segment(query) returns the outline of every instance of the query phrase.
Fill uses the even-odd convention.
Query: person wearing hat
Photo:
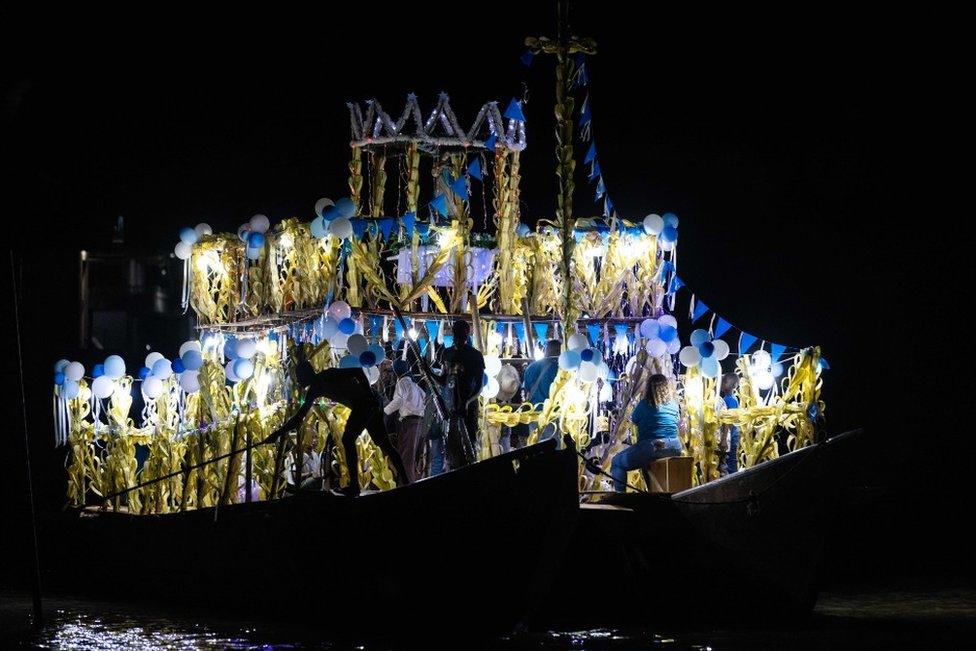
[[[296,378],[300,386],[307,388],[305,399],[298,411],[271,435],[270,440],[274,440],[299,426],[309,411],[319,398],[326,398],[350,408],[342,439],[350,484],[340,492],[350,496],[357,496],[360,492],[358,476],[359,467],[356,440],[365,428],[373,441],[388,458],[393,467],[397,486],[407,483],[407,474],[399,454],[392,444],[383,421],[383,414],[377,398],[362,368],[329,368],[317,373],[307,360],[302,359],[296,366]]]
[[[426,394],[410,377],[410,366],[405,360],[399,359],[393,363],[393,370],[397,378],[393,396],[389,403],[383,409],[387,415],[396,415],[397,419],[396,429],[397,433],[396,448],[404,463],[407,479],[411,483],[417,481],[419,474],[417,466],[419,446],[419,425],[425,409]]]

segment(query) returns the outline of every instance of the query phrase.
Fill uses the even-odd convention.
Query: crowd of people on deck
[[[333,492],[354,496],[359,494],[357,439],[364,429],[390,462],[398,486],[443,473],[450,465],[445,445],[450,419],[445,420],[440,414],[455,414],[459,431],[466,434],[474,449],[478,436],[478,398],[482,390],[485,365],[484,355],[471,345],[469,322],[458,320],[453,323],[453,344],[440,348],[428,366],[405,341],[381,367],[380,379],[372,387],[360,368],[329,369],[316,373],[307,361],[297,363],[296,377],[307,393],[300,409],[277,430],[278,435],[295,430],[318,399],[323,397],[351,408],[341,441],[350,478],[349,486],[338,488],[338,478],[324,459],[329,450],[317,453],[318,442],[314,436],[303,445],[300,468],[294,450],[286,461],[288,485],[310,490],[329,486]],[[612,489],[619,492],[627,489],[627,472],[648,468],[654,460],[684,454],[679,435],[679,410],[672,378],[656,373],[647,380],[645,394],[632,411],[630,419],[634,426],[631,445],[613,455],[611,463]],[[526,365],[520,378],[513,365],[506,364],[498,376],[500,388],[496,400],[539,405],[547,399],[559,369],[558,359],[563,345],[557,340],[546,341],[543,356]],[[736,472],[739,437],[738,427],[722,426],[718,447],[720,475]],[[538,424],[503,427],[498,446],[501,452],[525,446]],[[739,407],[735,395],[738,379],[732,374],[723,376],[721,395],[726,408]],[[537,442],[557,437],[556,423],[548,423],[537,435]],[[441,408],[434,403],[438,396]]]

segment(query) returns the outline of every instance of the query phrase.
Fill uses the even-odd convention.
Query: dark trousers
[[[346,423],[342,439],[347,467],[350,475],[350,490],[359,491],[358,468],[358,451],[355,443],[363,428],[367,431],[372,440],[389,459],[394,468],[398,485],[402,485],[406,482],[408,477],[402,460],[399,454],[392,444],[384,424],[383,413],[376,401],[363,400],[356,402],[350,406],[351,412]]]
[[[411,483],[416,482],[420,475],[420,471],[417,466],[420,440],[419,432],[420,416],[408,416],[398,421],[396,447],[406,469],[406,479]]]

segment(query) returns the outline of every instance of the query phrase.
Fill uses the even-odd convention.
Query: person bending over
[[[614,489],[618,492],[623,492],[626,487],[627,472],[648,467],[651,462],[656,459],[682,455],[682,446],[678,437],[678,407],[669,381],[664,375],[657,374],[650,376],[645,396],[633,410],[631,420],[637,427],[637,442],[614,456],[611,465],[611,472],[614,482]]]
[[[313,405],[322,397],[346,406],[351,410],[341,439],[350,480],[349,486],[340,492],[354,497],[359,494],[357,438],[365,428],[373,441],[387,457],[393,466],[398,487],[407,483],[407,475],[401,458],[391,443],[383,419],[383,412],[362,368],[332,368],[316,373],[308,360],[303,360],[296,366],[296,376],[300,385],[307,388],[305,399],[299,410],[272,434],[273,439],[299,426]]]

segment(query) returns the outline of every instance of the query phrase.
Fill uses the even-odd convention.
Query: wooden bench
[[[647,486],[652,493],[676,493],[692,487],[692,476],[693,458],[689,456],[675,456],[654,460],[647,469],[641,470]]]

